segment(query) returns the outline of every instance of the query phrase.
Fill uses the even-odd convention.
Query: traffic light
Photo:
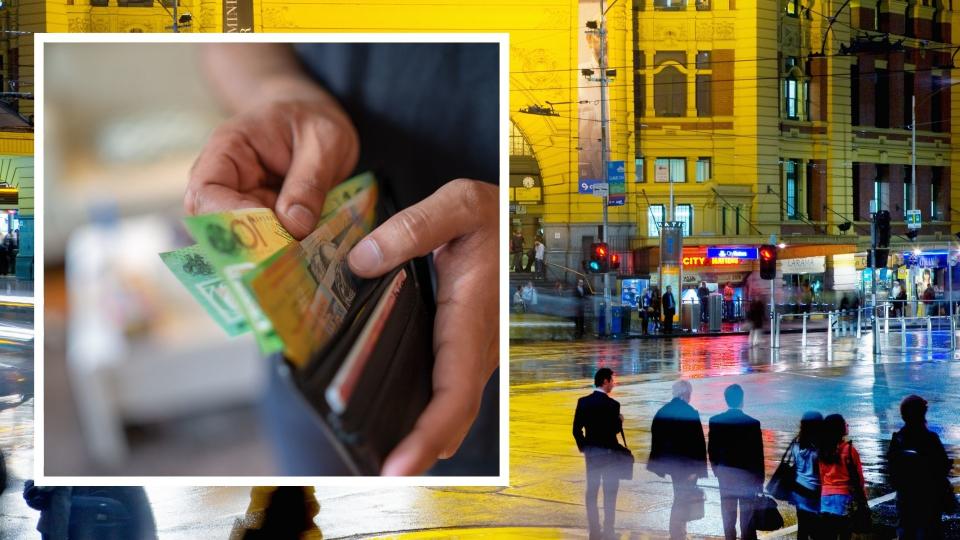
[[[612,253],[610,256],[610,270],[618,270],[620,267],[620,255],[616,253]]]
[[[891,229],[890,225],[891,221],[891,217],[889,211],[885,210],[881,210],[874,215],[875,222],[877,233],[877,247],[889,247],[891,235]]]
[[[775,279],[776,275],[776,263],[777,257],[776,246],[772,245],[762,245],[759,249],[760,273],[761,279]]]
[[[871,251],[875,253],[873,264],[873,268],[887,268],[887,261],[889,253],[889,248],[879,248]]]
[[[592,273],[606,273],[609,269],[609,260],[610,260],[608,247],[606,243],[593,243],[591,246],[591,258],[588,264],[588,270]]]

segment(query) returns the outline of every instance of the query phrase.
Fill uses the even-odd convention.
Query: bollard
[[[901,333],[901,348],[905,350],[906,348],[906,338],[905,315],[900,317]]]
[[[927,348],[930,349],[932,348],[932,322],[930,317],[928,317],[927,320]]]
[[[956,324],[954,316],[950,314],[950,343],[951,351],[956,351]]]
[[[827,348],[829,352],[832,348],[832,339],[834,315],[833,312],[828,312],[827,340]]]
[[[779,348],[780,344],[780,325],[782,318],[782,314],[777,314],[773,322],[774,327],[771,331],[773,332],[773,336],[772,340],[773,344],[773,348]]]
[[[884,304],[882,308],[884,313],[884,333],[886,336],[889,332],[889,308]]]
[[[802,342],[801,347],[805,350],[806,346],[807,336],[807,325],[808,313],[804,313],[802,323]]]

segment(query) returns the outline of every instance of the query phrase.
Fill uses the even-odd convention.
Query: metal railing
[[[873,325],[873,317],[882,322],[882,333],[888,336],[892,320],[894,327],[899,326],[901,350],[907,348],[907,326],[926,330],[926,342],[928,350],[933,347],[933,332],[949,331],[950,351],[957,350],[957,313],[941,315],[950,311],[943,306],[947,301],[937,301],[924,304],[931,315],[908,316],[903,314],[903,302],[886,302],[854,309],[796,313],[776,313],[772,314],[771,341],[772,348],[780,349],[780,338],[782,322],[786,319],[801,319],[801,347],[806,347],[809,322],[817,317],[826,320],[827,347],[829,351],[832,346],[834,337],[852,336],[859,340],[864,333],[864,325],[872,331]],[[891,317],[891,310],[896,305],[898,315]]]

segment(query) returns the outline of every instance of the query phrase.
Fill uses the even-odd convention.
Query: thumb
[[[410,259],[425,255],[452,240],[475,230],[488,217],[479,209],[488,208],[497,209],[497,187],[479,181],[459,179],[447,183],[424,200],[394,215],[357,244],[348,255],[348,263],[352,271],[360,277],[370,278],[382,275]]]

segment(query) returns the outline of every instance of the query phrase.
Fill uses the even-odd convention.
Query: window
[[[889,210],[889,184],[888,180],[889,176],[887,165],[877,165],[877,176],[874,180],[873,199],[877,201],[878,210]]]
[[[851,125],[860,125],[860,117],[859,110],[860,106],[859,91],[859,70],[857,64],[853,64],[850,69],[851,69],[850,79],[851,83],[851,105],[850,109],[851,113]]]
[[[696,75],[695,79],[696,83],[696,105],[698,117],[707,117],[712,114],[711,105],[711,75]]]
[[[647,229],[649,237],[655,237],[659,236],[660,227],[664,220],[664,213],[665,207],[661,204],[655,204],[649,206],[648,213],[648,227]]]
[[[794,76],[790,75],[784,82],[784,90],[783,94],[784,98],[784,106],[786,117],[789,119],[795,120],[799,119],[799,95],[798,82]]]
[[[931,92],[939,92],[935,95],[928,94],[927,100],[930,102],[930,118],[931,120],[930,129],[935,132],[944,132],[944,120],[943,103],[944,95],[949,95],[950,91],[945,89],[940,91],[944,86],[942,77],[931,77]],[[909,111],[912,110],[912,107],[905,110]]]
[[[942,191],[943,169],[935,166],[932,170],[933,174],[931,180],[931,191],[930,202],[931,200],[930,217],[931,221],[936,220],[941,221],[946,218],[946,213],[939,200]]]
[[[799,0],[786,0],[786,4],[785,9],[787,15],[795,17],[799,16]]]
[[[686,74],[682,73],[677,67],[671,65],[654,75],[654,103],[656,117],[677,117],[684,116],[686,109]]]
[[[682,222],[682,236],[690,236],[692,231],[693,217],[693,207],[689,204],[680,204],[675,207],[674,216],[674,221]]]
[[[711,157],[698,157],[696,164],[696,182],[705,182],[712,179],[711,162]]]
[[[655,182],[665,182],[682,183],[686,182],[685,173],[685,158],[657,158],[655,162]]]
[[[882,128],[889,128],[889,123],[890,96],[889,87],[889,82],[890,78],[886,69],[876,69],[875,106],[876,121],[875,126]]]
[[[704,70],[711,69],[710,63],[711,61],[711,51],[698,51],[696,58],[696,69],[700,70]]]
[[[711,0],[696,0],[696,11],[711,11]]]
[[[799,219],[799,211],[798,207],[799,197],[798,177],[800,168],[800,160],[788,159],[785,164],[784,206],[786,218],[789,220],[795,220]]]
[[[686,0],[654,0],[654,10],[684,10],[686,7]]]
[[[645,181],[644,176],[644,157],[637,157],[635,160],[635,183],[641,183]]]

